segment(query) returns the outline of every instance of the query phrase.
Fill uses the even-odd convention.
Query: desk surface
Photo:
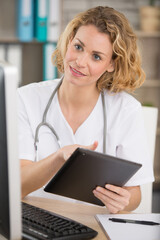
[[[106,240],[107,238],[103,232],[103,231],[96,220],[95,217],[96,214],[103,214],[107,213],[107,212],[106,208],[102,207],[95,206],[77,203],[67,202],[62,201],[58,200],[40,198],[38,197],[33,197],[29,196],[25,198],[24,202],[26,202],[29,204],[48,210],[72,219],[82,223],[92,228],[98,232],[98,234],[96,238],[93,239],[98,240]]]

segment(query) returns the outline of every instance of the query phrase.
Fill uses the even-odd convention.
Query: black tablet
[[[123,186],[138,170],[142,166],[141,164],[125,160],[97,152],[81,148],[77,148],[70,157],[65,163],[62,167],[50,181],[45,188],[44,191],[75,199],[83,201],[102,206],[105,206],[100,200],[96,198],[92,192],[96,187],[96,186],[100,186],[104,187],[106,183],[112,184],[118,186]]]

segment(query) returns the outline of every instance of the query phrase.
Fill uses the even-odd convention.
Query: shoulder
[[[119,93],[114,94],[112,93],[107,92],[109,91],[105,91],[105,99],[108,106],[109,107],[113,108],[113,109],[115,108],[116,110],[116,108],[120,110],[121,109],[128,109],[128,108],[132,109],[139,108],[141,107],[141,103],[133,96],[132,95],[127,93],[123,91]]]
[[[37,95],[41,95],[39,96],[43,97],[43,94],[47,95],[54,90],[54,89],[57,85],[59,83],[60,79],[53,79],[55,80],[41,81],[43,82],[33,83],[20,87],[20,89],[19,87],[17,91],[20,96],[32,97],[32,96],[36,97]]]
[[[107,111],[110,117],[114,119],[126,119],[130,118],[131,119],[134,115],[134,118],[142,112],[142,107],[140,102],[133,96],[123,91],[119,93],[115,94],[112,94],[106,91],[105,92],[105,99]]]

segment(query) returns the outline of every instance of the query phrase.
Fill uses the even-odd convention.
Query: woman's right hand
[[[76,144],[72,145],[65,146],[58,150],[58,155],[59,153],[61,158],[62,157],[65,161],[68,160],[68,159],[77,148],[83,148],[91,150],[95,150],[97,148],[98,144],[98,142],[96,141],[92,144],[87,146],[81,145]]]

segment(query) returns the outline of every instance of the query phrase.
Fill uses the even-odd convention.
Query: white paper
[[[141,220],[145,220],[152,221],[160,223],[160,214],[96,214],[96,219],[99,223],[103,229],[108,238],[108,239],[113,240],[160,240],[160,225],[151,226],[139,224],[125,223],[118,223],[110,221],[109,218],[117,218],[128,219]]]

